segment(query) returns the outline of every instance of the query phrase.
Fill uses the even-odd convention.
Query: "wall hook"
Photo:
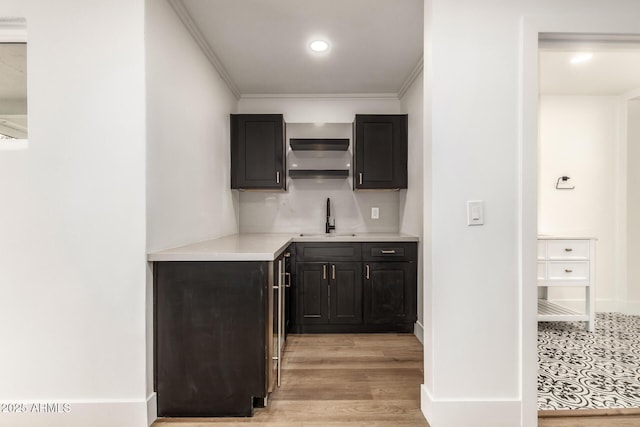
[[[570,180],[571,178],[567,176],[562,176],[560,177],[559,177],[556,183],[556,187],[554,188],[561,190],[571,190],[575,189],[575,186],[567,187],[569,186],[560,186],[562,181],[563,184]]]

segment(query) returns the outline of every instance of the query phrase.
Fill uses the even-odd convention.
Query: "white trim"
[[[517,399],[473,400],[434,400],[426,386],[421,385],[421,409],[431,427],[464,426],[484,427],[521,426],[521,401]]]
[[[156,419],[158,418],[157,413],[157,396],[156,392],[152,392],[148,397],[146,402],[147,410],[147,426],[151,426]]]
[[[0,151],[17,151],[24,150],[28,149],[28,139],[4,139],[0,141]]]
[[[633,90],[622,95],[621,98],[626,101],[629,101],[638,98],[640,98],[640,88]]]
[[[232,78],[226,70],[224,66],[204,37],[185,6],[182,0],[167,0],[203,52],[204,54],[226,84],[235,97],[239,100],[240,93]]]
[[[523,19],[520,24],[520,57],[518,102],[519,108],[518,121],[518,144],[519,188],[518,203],[519,295],[520,317],[519,321],[520,339],[518,345],[520,356],[520,373],[521,419],[519,425],[527,427],[537,426],[537,279],[537,199],[538,93],[538,28],[527,19]]]
[[[420,321],[416,321],[414,325],[414,334],[420,342],[420,343],[424,345],[424,328]]]
[[[309,93],[307,94],[301,93],[281,94],[283,93],[273,94],[258,94],[244,94],[240,95],[239,99],[306,99],[314,100],[317,99],[339,100],[344,101],[364,99],[397,100],[398,100],[398,95],[394,93]]]
[[[7,43],[27,43],[27,34],[26,19],[17,17],[2,17],[0,20],[0,42]]]
[[[637,316],[640,315],[640,301],[626,301],[620,311],[624,314],[629,315],[633,315]]]
[[[421,57],[417,63],[407,77],[398,91],[397,98],[400,99],[405,95],[406,91],[410,88],[413,83],[423,70],[424,64],[424,57]]]
[[[35,400],[25,400],[11,402],[3,401],[3,403],[23,404],[27,412],[17,413],[3,413],[0,419],[0,425],[16,427],[26,427],[38,425],[45,425],[49,427],[74,427],[99,426],[138,427],[147,425],[147,410],[145,400],[112,399],[75,401],[71,400],[62,401],[58,399],[44,400],[39,399]],[[31,412],[34,403],[51,404],[50,408],[56,408],[56,402],[59,412]]]

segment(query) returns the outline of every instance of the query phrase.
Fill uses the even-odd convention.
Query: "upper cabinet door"
[[[396,189],[407,188],[407,155],[408,147],[407,128],[408,124],[407,115],[356,115],[354,126],[354,138],[355,142],[354,159],[354,189]]]
[[[270,189],[280,191],[286,190],[286,165],[283,114],[231,114],[231,189]]]

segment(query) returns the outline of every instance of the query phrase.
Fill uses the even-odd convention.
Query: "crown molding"
[[[285,94],[281,93],[271,94],[261,94],[242,94],[239,99],[309,99],[307,100],[322,99],[353,100],[362,99],[398,100],[398,95],[395,93],[306,93],[299,93]]]
[[[237,100],[240,98],[240,92],[222,63],[204,37],[186,8],[182,0],[167,0],[190,33],[209,61],[216,70]]]
[[[0,42],[7,43],[23,43],[27,42],[27,33],[26,20],[25,18],[9,17],[0,17]]]
[[[405,95],[406,91],[410,88],[413,83],[423,70],[424,64],[423,57],[421,57],[415,66],[409,74],[405,80],[397,94],[397,98],[400,99]]]

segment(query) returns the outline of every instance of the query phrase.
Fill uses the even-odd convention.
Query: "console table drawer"
[[[551,240],[547,242],[547,259],[554,260],[556,259],[561,260],[588,260],[590,251],[589,248],[589,240]]]
[[[589,262],[585,261],[564,261],[562,262],[550,262],[547,264],[548,268],[548,281],[584,282],[589,282]]]

